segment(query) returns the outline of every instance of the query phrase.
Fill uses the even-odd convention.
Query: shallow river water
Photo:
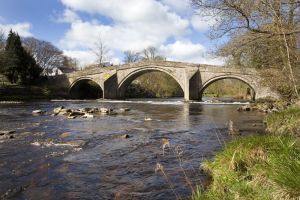
[[[237,112],[238,105],[187,103],[177,100],[161,101],[133,101],[129,102],[117,101],[96,101],[34,102],[15,105],[0,105],[0,130],[15,130],[15,138],[0,142],[0,199],[143,199],[176,199],[175,194],[184,199],[191,195],[190,182],[193,186],[205,184],[205,174],[199,169],[202,159],[212,159],[216,152],[220,150],[231,137],[227,133],[226,125],[230,119],[240,131],[241,137],[250,134],[263,134],[263,114],[255,112]],[[115,115],[98,115],[91,119],[68,119],[63,116],[51,116],[53,109],[59,106],[71,108],[98,107],[107,107],[117,110],[124,107],[131,108],[129,112],[122,113]],[[83,140],[87,143],[80,148],[63,145],[54,145],[74,140]],[[32,115],[32,110],[41,109],[48,113],[38,116]],[[164,170],[156,170],[158,162]],[[170,145],[165,145],[164,152],[162,146],[168,140]],[[129,138],[122,138],[123,134],[128,134]],[[151,121],[144,120],[151,117]],[[60,135],[66,133],[64,137]]]

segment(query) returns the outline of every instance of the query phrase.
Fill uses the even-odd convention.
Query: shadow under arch
[[[103,96],[103,90],[101,86],[94,80],[91,78],[86,77],[82,77],[74,81],[69,88],[68,95],[69,93],[69,98],[74,99],[95,99],[102,98]]]
[[[130,73],[119,83],[118,90],[118,97],[120,98],[124,98],[127,87],[136,79],[144,74],[151,72],[161,72],[166,74],[173,78],[178,84],[180,87],[183,93],[184,93],[184,88],[183,84],[179,81],[177,77],[176,77],[171,73],[167,70],[160,67],[145,67],[147,68],[140,69]]]
[[[247,85],[250,89],[251,93],[251,100],[253,101],[255,100],[256,92],[256,87],[250,83],[250,81],[244,78],[238,76],[230,75],[223,75],[225,76],[220,76],[214,77],[208,80],[204,83],[200,89],[199,94],[200,100],[202,100],[203,94],[207,87],[216,82],[220,80],[231,79],[238,80],[242,82]]]

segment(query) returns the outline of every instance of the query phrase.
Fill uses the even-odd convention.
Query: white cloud
[[[188,40],[184,41],[177,41],[174,43],[166,45],[161,45],[160,50],[163,55],[167,55],[167,59],[169,60],[178,61],[190,62],[195,63],[207,64],[220,65],[224,64],[224,59],[219,57],[214,57],[211,55],[207,53],[207,50],[203,45],[199,44],[195,44]]]
[[[169,12],[168,7],[161,3],[155,0],[128,0],[124,1],[116,0],[108,0],[110,1],[104,0],[61,0],[64,5],[77,11],[81,11],[86,12],[92,14],[99,14],[110,18],[117,22],[124,22],[128,23],[133,22],[154,22],[163,21],[168,21],[168,17],[169,18],[175,17],[170,15],[175,15],[177,14]]]
[[[90,64],[95,64],[96,62],[97,57],[96,56],[92,51],[88,50],[63,50],[64,54],[72,58],[73,58],[77,59],[79,63],[78,63],[80,67],[83,67]],[[109,57],[110,62],[116,65],[120,64],[121,62],[119,58],[113,57],[113,53],[111,52],[109,52],[107,56]]]
[[[70,23],[80,20],[80,18],[77,14],[77,13],[70,9],[65,9],[63,13],[63,14],[60,15],[56,17],[57,18],[53,20],[56,22],[61,23]]]
[[[85,66],[83,65],[95,63],[96,57],[91,51],[87,51],[73,50],[64,50],[64,54],[70,57],[75,58],[77,59],[79,63],[77,63],[81,66]]]
[[[203,55],[206,51],[205,47],[200,44],[193,44],[192,42],[188,41],[176,41],[175,43],[166,45],[167,46],[161,46],[160,50],[161,50],[163,54],[168,55],[172,57],[174,57],[178,59],[186,59],[193,58],[197,56],[203,56]]]
[[[204,31],[208,30],[208,28],[213,26],[218,23],[218,22],[217,18],[208,16],[193,15],[191,19],[191,23],[194,29],[198,31]]]
[[[206,30],[209,26],[215,24],[216,20],[195,15],[191,16],[192,11],[189,0],[128,0],[124,1],[118,0],[61,0],[65,7],[64,13],[59,17],[60,22],[70,23],[70,27],[60,41],[60,47],[64,49],[66,54],[72,57],[76,57],[81,60],[81,64],[91,63],[95,61],[95,57],[91,50],[100,38],[111,52],[111,58],[115,64],[120,63],[121,58],[117,58],[116,53],[124,50],[140,51],[150,46],[158,47],[162,54],[167,55],[169,60],[184,61],[188,62],[212,64],[223,64],[222,58],[215,58],[208,54],[206,48],[200,44],[195,44],[185,38],[191,34],[191,26],[196,30],[201,31]],[[90,20],[85,15],[84,19],[79,17],[81,13],[89,14]],[[171,38],[175,40],[172,44],[167,44],[167,41]]]
[[[162,0],[163,3],[171,8],[177,12],[178,12],[182,14],[186,13],[191,10],[190,0]]]
[[[31,26],[31,24],[27,22],[23,22],[25,23],[8,24],[0,24],[0,29],[1,29],[7,34],[8,34],[10,30],[14,30],[13,31],[18,33],[21,36],[26,37],[30,37],[34,35],[30,32]]]
[[[115,26],[105,25],[99,24],[94,22],[90,22],[76,21],[71,24],[71,29],[66,32],[65,36],[61,39],[60,43],[62,47],[71,49],[76,48],[92,48],[101,36],[101,40],[105,42],[106,46],[111,49],[117,49],[123,51],[128,50],[139,51],[150,46],[158,46],[165,42],[167,39],[177,33],[184,32],[185,28],[168,26],[159,23],[151,25],[152,24],[137,24],[133,25],[129,24],[120,24]]]
[[[67,7],[62,16],[57,20],[70,23],[71,27],[60,41],[60,47],[68,51],[73,50],[83,49],[85,50],[93,48],[95,44],[100,38],[109,49],[113,51],[124,51],[126,50],[139,51],[150,46],[159,46],[165,42],[169,37],[180,37],[185,35],[189,26],[189,21],[181,17],[174,12],[171,12],[169,8],[160,2],[153,0],[130,0],[126,1],[126,4],[118,0],[113,0],[109,1],[103,0],[61,0],[63,4]],[[98,16],[104,16],[110,18],[113,22],[106,25],[96,20],[81,20],[76,13],[76,11],[84,12]]]

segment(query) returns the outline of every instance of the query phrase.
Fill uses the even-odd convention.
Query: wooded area
[[[212,1],[200,0],[192,0],[192,4],[199,15],[210,17],[216,19],[216,22],[210,31],[210,37],[214,39],[223,37],[227,37],[227,41],[215,52],[219,55],[227,58],[227,64],[239,67],[253,67],[262,70],[263,75],[266,77],[265,82],[273,87],[282,94],[288,97],[299,97],[300,55],[300,1],[296,0],[237,0],[216,0]],[[278,73],[271,69],[277,69],[281,71]],[[276,78],[276,82],[274,85],[274,75]]]

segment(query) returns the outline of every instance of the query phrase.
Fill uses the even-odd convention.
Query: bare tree
[[[0,31],[0,50],[2,50],[4,48],[5,44],[5,33],[1,28]]]
[[[30,38],[24,38],[23,40],[23,44],[27,51],[28,51],[32,54],[36,61],[39,66],[42,67],[44,75],[48,75],[52,72],[54,68],[58,68],[63,67],[64,56],[62,51],[60,50],[49,42],[41,40],[36,39],[32,37],[28,37]]]
[[[226,34],[234,32],[241,29],[250,31],[256,33],[272,35],[283,35],[274,29],[274,20],[278,20],[276,15],[283,19],[289,27],[285,34],[288,35],[292,35],[300,32],[300,17],[300,0],[272,0],[274,1],[266,0],[235,0],[237,1],[230,0],[216,0],[212,1],[202,0],[192,0],[192,3],[196,9],[199,9],[201,14],[206,16],[215,17],[218,19],[218,23],[213,27],[212,32],[212,36],[217,37],[221,37]],[[277,14],[274,16],[274,8],[275,8]]]
[[[95,46],[92,50],[92,52],[96,55],[97,59],[97,64],[99,67],[103,67],[104,62],[108,60],[108,56],[109,50],[105,44],[102,40],[101,37],[99,37],[97,43],[96,41]]]
[[[219,51],[222,56],[228,56],[233,63],[242,66],[255,66],[261,68],[272,68],[274,67],[281,68],[283,72],[288,72],[287,80],[291,80],[294,90],[294,94],[299,97],[296,84],[294,69],[300,66],[299,58],[300,56],[299,46],[300,32],[300,0],[241,0],[216,0],[212,1],[202,0],[192,0],[192,3],[201,15],[210,16],[218,19],[216,24],[211,28],[211,38],[219,38],[225,35],[232,37]]]
[[[151,46],[143,50],[143,60],[166,60],[166,58],[160,55],[158,55],[158,50],[154,47]]]
[[[125,51],[124,54],[124,63],[129,64],[127,63],[131,63],[139,61],[141,59],[140,54],[141,53],[131,51],[127,50],[129,51]]]
[[[60,68],[63,72],[68,72],[66,73],[76,71],[78,70],[78,60],[76,58],[72,58],[64,55],[63,58],[63,66],[64,67]]]

